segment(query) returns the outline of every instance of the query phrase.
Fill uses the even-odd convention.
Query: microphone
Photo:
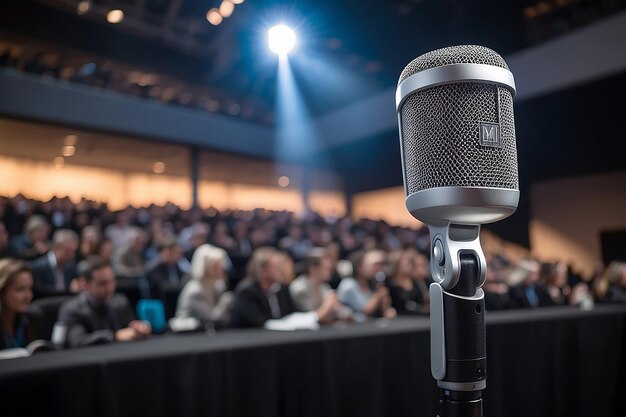
[[[487,265],[479,240],[480,225],[497,221],[510,216],[517,208],[519,196],[513,105],[515,90],[514,78],[503,58],[495,52],[482,46],[464,45],[439,49],[420,56],[408,64],[400,75],[396,96],[406,207],[414,217],[428,225],[431,239],[431,271],[434,282],[429,289],[431,301],[431,371],[443,393],[442,406],[443,415],[482,415],[481,390],[486,387],[486,360],[484,320],[484,294],[481,287],[485,280]]]

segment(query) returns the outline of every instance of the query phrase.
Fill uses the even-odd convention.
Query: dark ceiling
[[[93,0],[89,11],[81,16],[77,12],[78,0],[19,0],[4,4],[0,19],[0,31],[4,34],[59,45],[74,53],[85,53],[172,76],[196,85],[208,86],[235,100],[253,99],[269,109],[273,109],[276,89],[276,58],[269,53],[265,44],[267,27],[282,21],[295,27],[299,35],[299,48],[290,58],[296,81],[311,114],[317,115],[366,97],[395,84],[399,73],[411,59],[429,50],[450,45],[474,43],[489,47],[505,55],[537,42],[541,42],[624,8],[626,0],[353,0],[246,1],[236,7],[234,13],[217,26],[210,25],[205,18],[208,8],[219,6],[221,0]],[[125,11],[125,20],[116,25],[107,23],[103,14],[114,7]]]

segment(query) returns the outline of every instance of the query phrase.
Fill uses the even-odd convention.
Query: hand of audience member
[[[139,320],[134,320],[129,323],[129,327],[135,329],[137,333],[143,337],[151,334],[152,328],[151,330],[151,326],[148,322]]]
[[[579,283],[573,287],[568,295],[568,300],[570,304],[575,305],[580,303],[583,299],[589,295],[589,290],[587,285],[583,283]]]
[[[390,297],[388,288],[384,286],[379,286],[376,291],[374,295],[377,299],[380,310],[384,311],[385,310],[391,306],[391,299]]]
[[[393,318],[397,316],[397,312],[394,307],[390,307],[386,309],[385,309],[383,313],[383,316],[386,318]]]
[[[36,253],[42,254],[46,253],[49,249],[48,245],[44,242],[35,242],[34,245],[34,249],[38,252]]]
[[[335,320],[336,313],[340,307],[340,302],[338,298],[334,292],[326,298],[320,307],[316,312],[318,316],[318,321],[323,324],[331,322]]]
[[[374,294],[375,297],[382,301],[385,297],[389,297],[389,291],[387,287],[381,284],[377,287],[377,288]]]
[[[81,286],[81,284],[78,279],[74,278],[70,283],[69,290],[72,294],[77,293],[83,290],[83,289]]]
[[[134,328],[128,327],[126,327],[115,332],[115,340],[117,341],[124,342],[136,340],[142,337],[140,335]]]
[[[151,333],[151,329],[150,325],[146,323],[141,321],[137,320],[130,322],[128,327],[118,330],[115,334],[115,340],[124,342],[127,341],[132,341],[141,339],[145,337]]]

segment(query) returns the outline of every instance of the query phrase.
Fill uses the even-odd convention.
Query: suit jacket
[[[21,259],[28,261],[32,261],[40,257],[41,253],[34,248],[33,244],[29,238],[26,234],[22,234],[12,237],[9,242],[9,245],[15,254],[15,256]]]
[[[173,291],[178,293],[186,282],[186,277],[184,272],[180,268],[178,264],[171,266],[172,272],[176,278],[174,283],[170,278],[170,267],[159,260],[146,266],[146,277],[148,281],[150,292],[150,296],[154,298],[161,298],[165,292]]]
[[[296,311],[287,286],[280,285],[279,289],[274,293],[266,294],[257,282],[252,280],[243,284],[236,294],[231,312],[230,323],[231,327],[241,328],[246,327],[262,327],[267,320],[281,318]],[[275,295],[279,310],[279,317],[273,316],[269,298]]]
[[[65,323],[67,327],[67,337],[66,344],[71,347],[84,346],[111,342],[115,340],[115,332],[127,326],[135,318],[128,299],[123,294],[116,294],[103,306],[97,306],[91,301],[86,293],[80,293],[62,305],[60,309],[58,321]]]
[[[535,284],[530,288],[523,283],[520,283],[510,289],[511,308],[523,308],[540,307],[554,305],[546,288],[541,284]],[[532,291],[535,295],[534,300],[529,299],[528,292],[526,291]]]
[[[75,276],[75,265],[72,263],[66,266],[63,271],[64,285],[64,290],[60,291],[56,288],[55,267],[50,263],[49,254],[47,254],[35,260],[31,265],[33,272],[33,288],[34,298],[39,298],[47,296],[62,295],[69,293],[69,286],[71,281]]]

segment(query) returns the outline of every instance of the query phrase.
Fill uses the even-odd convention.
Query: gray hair
[[[59,246],[69,242],[78,242],[79,238],[78,234],[72,230],[68,229],[58,229],[54,232],[52,241],[54,246]]]
[[[194,252],[191,262],[191,278],[195,280],[202,280],[205,278],[207,269],[211,267],[216,263],[220,261],[226,266],[227,262],[227,254],[225,250],[209,244],[202,244]]]

